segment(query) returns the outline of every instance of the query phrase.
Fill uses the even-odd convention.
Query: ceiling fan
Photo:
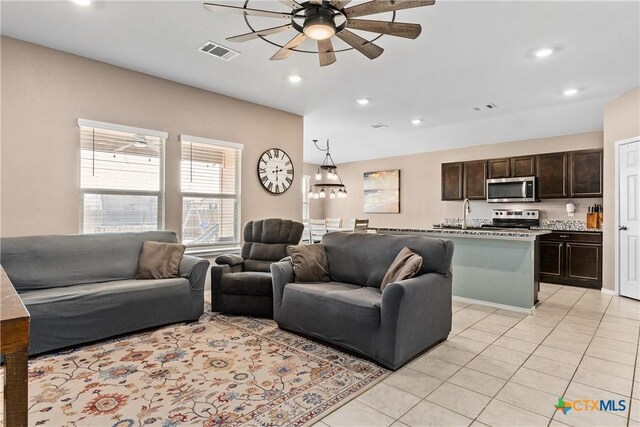
[[[131,147],[140,148],[148,148],[156,152],[156,148],[151,145],[144,135],[135,135],[133,140],[134,141],[120,147],[113,151],[115,153],[127,150]]]
[[[399,10],[433,5],[436,0],[374,0],[346,8],[352,0],[309,0],[305,2],[299,2],[295,0],[280,0],[280,2],[291,8],[292,12],[279,12],[248,8],[246,0],[244,7],[208,3],[204,3],[205,9],[215,12],[219,11],[240,14],[247,16],[269,17],[290,20],[287,24],[247,33],[227,38],[230,42],[243,42],[260,38],[281,48],[269,59],[274,60],[285,59],[308,38],[316,40],[320,66],[326,66],[336,62],[335,51],[331,39],[334,35],[353,48],[371,59],[375,59],[383,53],[383,49],[371,42],[383,35],[388,35],[413,39],[417,38],[421,32],[421,26],[417,24],[395,22],[395,11]],[[299,32],[289,42],[281,46],[266,39],[263,37],[285,31],[293,29]],[[359,17],[393,11],[393,17],[391,21],[357,19]],[[380,34],[376,38],[368,40],[348,30],[351,29]]]

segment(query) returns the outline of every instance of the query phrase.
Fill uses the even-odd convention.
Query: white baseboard
[[[471,304],[479,305],[499,309],[516,312],[524,314],[532,314],[535,308],[528,309],[519,307],[490,302],[462,297],[456,296],[455,295],[451,297],[455,301]]]
[[[610,295],[616,296],[618,295],[615,290],[605,289],[607,288],[601,288],[601,292],[605,294]]]

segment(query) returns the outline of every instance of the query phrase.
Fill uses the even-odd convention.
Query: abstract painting
[[[364,213],[400,213],[400,170],[391,170],[368,172],[364,173]]]

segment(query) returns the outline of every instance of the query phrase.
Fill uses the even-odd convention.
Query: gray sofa
[[[181,261],[179,278],[155,280],[136,280],[138,257],[144,241],[177,242],[175,233],[167,231],[150,232],[74,235],[31,236],[0,239],[0,261],[31,315],[30,354],[36,354],[98,340],[151,327],[177,322],[197,320],[203,312],[205,279],[209,262],[203,259],[186,256]]]
[[[451,307],[452,277],[450,269],[453,252],[453,242],[422,236],[382,235],[372,234],[329,233],[321,240],[326,249],[331,282],[295,283],[291,262],[281,262],[271,265],[274,293],[274,318],[280,327],[314,337],[360,353],[392,369],[397,369],[414,356],[434,344],[447,338],[451,328]],[[379,288],[382,278],[400,250],[406,246],[423,257],[423,267],[416,277],[387,285],[382,293]]]

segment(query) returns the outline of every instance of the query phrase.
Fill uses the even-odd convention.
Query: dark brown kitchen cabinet
[[[522,156],[518,157],[495,159],[491,159],[487,161],[488,165],[488,178],[496,178],[519,177],[533,176],[536,174],[535,165],[535,156]]]
[[[483,160],[477,161],[464,162],[463,196],[471,200],[485,200],[486,196],[487,162]]]
[[[564,198],[568,197],[568,153],[550,153],[536,156],[536,175],[538,178],[538,196],[540,199],[551,198]]]
[[[535,156],[523,156],[519,157],[514,157],[510,159],[510,168],[512,177],[522,177],[533,176],[536,174],[535,161]]]
[[[511,159],[507,158],[500,159],[492,159],[488,160],[488,168],[489,174],[488,178],[506,178],[511,176]]]
[[[462,162],[457,162],[455,163],[443,163],[441,167],[441,200],[463,200],[463,173],[464,171]]]
[[[570,197],[603,197],[603,150],[590,150],[574,151],[569,153],[570,174]]]
[[[584,232],[562,231],[540,236],[540,281],[599,289],[602,285],[602,234],[597,232]]]

